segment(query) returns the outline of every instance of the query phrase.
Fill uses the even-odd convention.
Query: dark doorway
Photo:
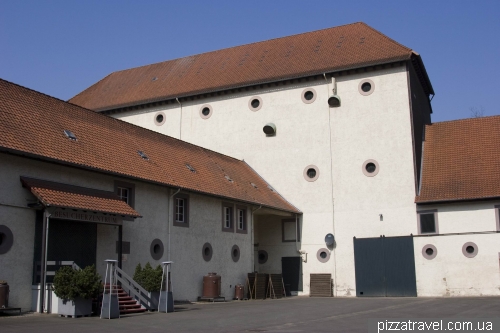
[[[96,263],[97,231],[97,224],[54,219],[51,219],[49,223],[48,248],[47,261],[74,261],[81,269]],[[37,274],[34,277],[35,283],[39,283],[40,276],[39,271],[40,267],[39,264],[41,253],[42,219],[37,218],[37,225],[35,235],[36,239],[35,243],[34,256],[35,265]],[[57,270],[61,265],[49,265],[48,271]],[[48,284],[52,282],[53,276],[48,274],[47,279]]]
[[[373,296],[408,296],[413,297],[417,296],[416,285],[415,267],[413,241],[413,237],[409,236],[403,237],[386,237],[354,239],[355,272],[356,278],[356,292],[358,297]]]
[[[288,295],[290,291],[303,291],[300,285],[301,269],[301,257],[282,257],[282,268],[283,282],[285,286],[285,289]]]

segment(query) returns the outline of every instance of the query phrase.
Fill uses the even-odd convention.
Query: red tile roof
[[[45,206],[86,210],[94,212],[100,212],[135,217],[140,217],[139,213],[118,197],[115,193],[111,192],[69,185],[26,177],[21,177],[21,181],[24,187],[28,188]]]
[[[113,174],[182,189],[236,200],[290,212],[301,213],[298,209],[288,202],[276,192],[269,189],[268,184],[244,162],[143,128],[82,108],[0,79],[0,150]],[[69,130],[75,134],[77,141],[72,141],[65,136],[64,130]],[[149,159],[143,159],[137,151],[143,151]],[[187,163],[194,168],[195,172],[188,170]]]
[[[332,72],[337,71],[416,58],[421,59],[416,53],[363,23],[355,23],[347,25],[280,38],[215,51],[149,65],[112,73],[71,99],[70,102],[92,110],[99,111],[216,91],[232,88]],[[423,68],[424,77],[428,80]]]
[[[493,198],[500,198],[500,116],[468,119],[436,123],[426,126],[423,160],[421,194],[415,198],[417,203],[466,200]]]

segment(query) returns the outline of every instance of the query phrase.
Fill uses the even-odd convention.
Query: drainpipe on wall
[[[303,251],[299,249],[298,240],[298,214],[295,214],[295,227],[296,235],[295,239],[296,251],[300,254],[301,258],[304,263],[307,263],[307,252]],[[305,256],[305,257],[303,256],[304,254]]]
[[[335,212],[334,197],[333,171],[332,140],[331,117],[331,111],[328,106],[329,124],[329,135],[330,157],[330,161],[331,183],[331,189],[332,211],[332,232],[335,236],[335,221],[334,216]],[[334,296],[337,296],[337,290],[336,285],[337,281],[336,268],[336,252],[334,247],[332,251],[333,253],[334,271],[333,288]],[[336,82],[335,77],[332,76],[333,93],[336,94]],[[328,95],[330,90],[329,89],[329,83],[325,73],[323,73],[325,79]]]
[[[46,209],[44,212],[43,224],[42,235],[42,248],[41,263],[40,286],[39,309],[39,313],[44,313],[44,311],[48,310],[45,301],[46,283],[47,263],[48,243],[49,223],[49,219],[51,215]]]
[[[176,100],[180,106],[180,125],[179,140],[181,140],[182,126],[182,105],[178,98],[176,98]]]
[[[168,216],[167,220],[168,224],[168,229],[167,234],[168,232],[168,261],[172,260],[171,259],[171,225],[173,222],[173,220],[171,224],[170,219],[173,218],[173,215],[170,210],[170,202],[172,202],[172,206],[174,210],[175,209],[175,205],[172,201],[172,198],[176,195],[181,191],[181,188],[179,188],[175,193],[170,196],[168,204]]]

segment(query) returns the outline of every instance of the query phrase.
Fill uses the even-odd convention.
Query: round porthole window
[[[316,91],[312,88],[307,88],[303,90],[302,93],[301,97],[303,102],[307,104],[310,104],[314,102],[316,98]]]
[[[372,94],[374,91],[375,86],[373,81],[369,79],[364,79],[359,83],[358,88],[359,93],[365,96]]]
[[[257,96],[251,97],[248,103],[248,106],[251,111],[257,111],[261,109],[263,103],[261,98]]]
[[[377,175],[379,171],[379,166],[377,162],[377,161],[371,159],[364,162],[362,167],[362,171],[365,176],[372,177]]]
[[[164,247],[162,241],[159,239],[154,239],[151,244],[150,247],[150,251],[151,257],[155,260],[159,260],[162,258],[164,251]]]
[[[7,253],[11,248],[13,244],[13,240],[14,240],[12,231],[6,226],[4,225],[0,225],[0,255],[3,254]]]
[[[320,248],[317,252],[317,258],[319,262],[325,263],[329,261],[330,257],[330,252],[328,249],[324,248]]]
[[[472,258],[476,256],[478,252],[478,248],[476,244],[472,242],[468,242],[464,244],[462,248],[462,251],[465,257]]]
[[[166,117],[164,112],[157,112],[154,117],[154,121],[157,126],[160,126],[164,124],[166,120]]]
[[[209,261],[211,260],[213,252],[211,244],[207,242],[203,245],[202,252],[203,259],[208,262]]]
[[[306,167],[303,172],[303,175],[306,180],[310,182],[316,181],[319,177],[320,172],[319,171],[318,167],[314,165],[310,165]]]
[[[437,255],[437,249],[434,245],[430,244],[426,244],[422,249],[422,253],[423,257],[429,260],[430,260],[434,259]]]
[[[261,264],[265,264],[267,262],[268,258],[268,253],[264,250],[259,250],[258,253],[258,263]]]
[[[212,108],[210,105],[206,104],[202,106],[201,105],[199,112],[200,117],[204,119],[206,119],[210,118],[213,112],[212,113]]]
[[[240,250],[238,246],[236,245],[234,245],[231,250],[231,257],[234,262],[238,262],[240,257]]]

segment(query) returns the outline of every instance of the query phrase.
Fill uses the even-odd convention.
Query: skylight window
[[[196,171],[191,165],[187,164],[186,165],[186,166],[191,172],[195,173]]]
[[[227,175],[225,175],[225,177],[229,182],[233,182],[233,180]]]
[[[65,133],[66,137],[73,141],[77,141],[77,139],[74,133],[69,130],[64,130],[64,135]]]
[[[139,156],[145,160],[149,160],[148,156],[142,151],[138,151]]]
[[[256,184],[252,182],[253,183],[250,183],[252,187],[256,188],[257,189],[258,188]]]

